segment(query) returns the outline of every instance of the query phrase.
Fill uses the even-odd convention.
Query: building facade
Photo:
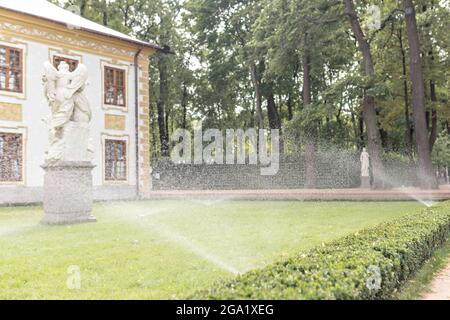
[[[94,199],[99,200],[124,199],[148,196],[151,188],[149,139],[149,57],[161,48],[154,45],[136,40],[71,13],[43,0],[0,0],[0,204],[41,202],[43,194],[42,189],[44,172],[42,167],[48,140],[48,129],[44,120],[50,112],[42,87],[43,63],[48,60],[56,66],[65,60],[73,70],[82,62],[89,70],[89,84],[85,90],[91,106],[92,114],[90,137],[95,150],[93,177]],[[31,3],[41,8],[37,12],[45,12],[44,16],[32,12]]]

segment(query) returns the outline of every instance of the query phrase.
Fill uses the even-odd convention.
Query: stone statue
[[[370,174],[369,170],[370,162],[370,158],[368,153],[364,147],[363,150],[360,156],[361,168],[361,188],[370,188]]]
[[[89,137],[89,124],[91,120],[91,111],[89,103],[84,91],[87,83],[88,75],[87,69],[83,64],[79,64],[76,70],[69,72],[69,65],[65,62],[61,62],[56,70],[51,63],[46,62],[44,66],[45,71],[43,77],[44,93],[52,113],[45,120],[49,128],[49,145],[46,152],[45,163],[42,167],[45,171],[44,180],[44,216],[41,223],[48,224],[67,224],[97,221],[92,213],[93,194],[92,171],[94,167],[91,162],[93,153]]]
[[[366,148],[363,148],[363,150],[360,156],[361,166],[361,176],[364,177],[368,177],[370,176],[369,169],[369,160],[370,158],[368,153],[366,150]]]
[[[45,72],[43,76],[44,93],[51,109],[51,113],[45,121],[49,127],[49,146],[46,152],[46,161],[49,163],[60,161],[90,161],[92,157],[92,149],[89,142],[89,123],[91,119],[91,109],[87,98],[84,93],[88,76],[87,68],[81,62],[73,72],[69,72],[69,65],[63,61],[58,65],[58,69],[54,68],[52,64],[47,61],[44,65]]]

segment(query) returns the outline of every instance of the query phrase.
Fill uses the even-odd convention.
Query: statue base
[[[367,189],[371,188],[370,181],[370,177],[361,176],[361,184],[360,188],[363,188]]]
[[[93,196],[92,169],[95,167],[88,161],[81,161],[77,162],[71,161],[62,161],[52,164],[46,164],[41,167],[45,170],[44,181],[44,216],[41,222],[48,225],[61,225],[91,222],[95,222],[96,218],[92,214]]]

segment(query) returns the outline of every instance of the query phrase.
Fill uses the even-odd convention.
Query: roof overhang
[[[130,38],[125,38],[87,28],[81,26],[77,26],[76,29],[101,36],[125,42],[136,45],[137,47],[144,48],[148,48],[156,50],[165,53],[171,53],[170,49],[164,48],[152,43],[135,39]],[[36,15],[6,7],[0,5],[0,9],[1,9],[32,17],[57,24],[67,27],[67,23],[56,20],[49,19],[45,17],[39,16],[41,15]]]

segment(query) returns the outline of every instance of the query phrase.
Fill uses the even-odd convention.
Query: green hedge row
[[[387,299],[429,259],[435,250],[445,243],[450,233],[450,203],[446,202],[425,210],[418,214],[411,214],[376,227],[364,230],[278,263],[246,273],[233,280],[219,283],[211,289],[200,291],[193,295],[191,299],[383,299]]]

